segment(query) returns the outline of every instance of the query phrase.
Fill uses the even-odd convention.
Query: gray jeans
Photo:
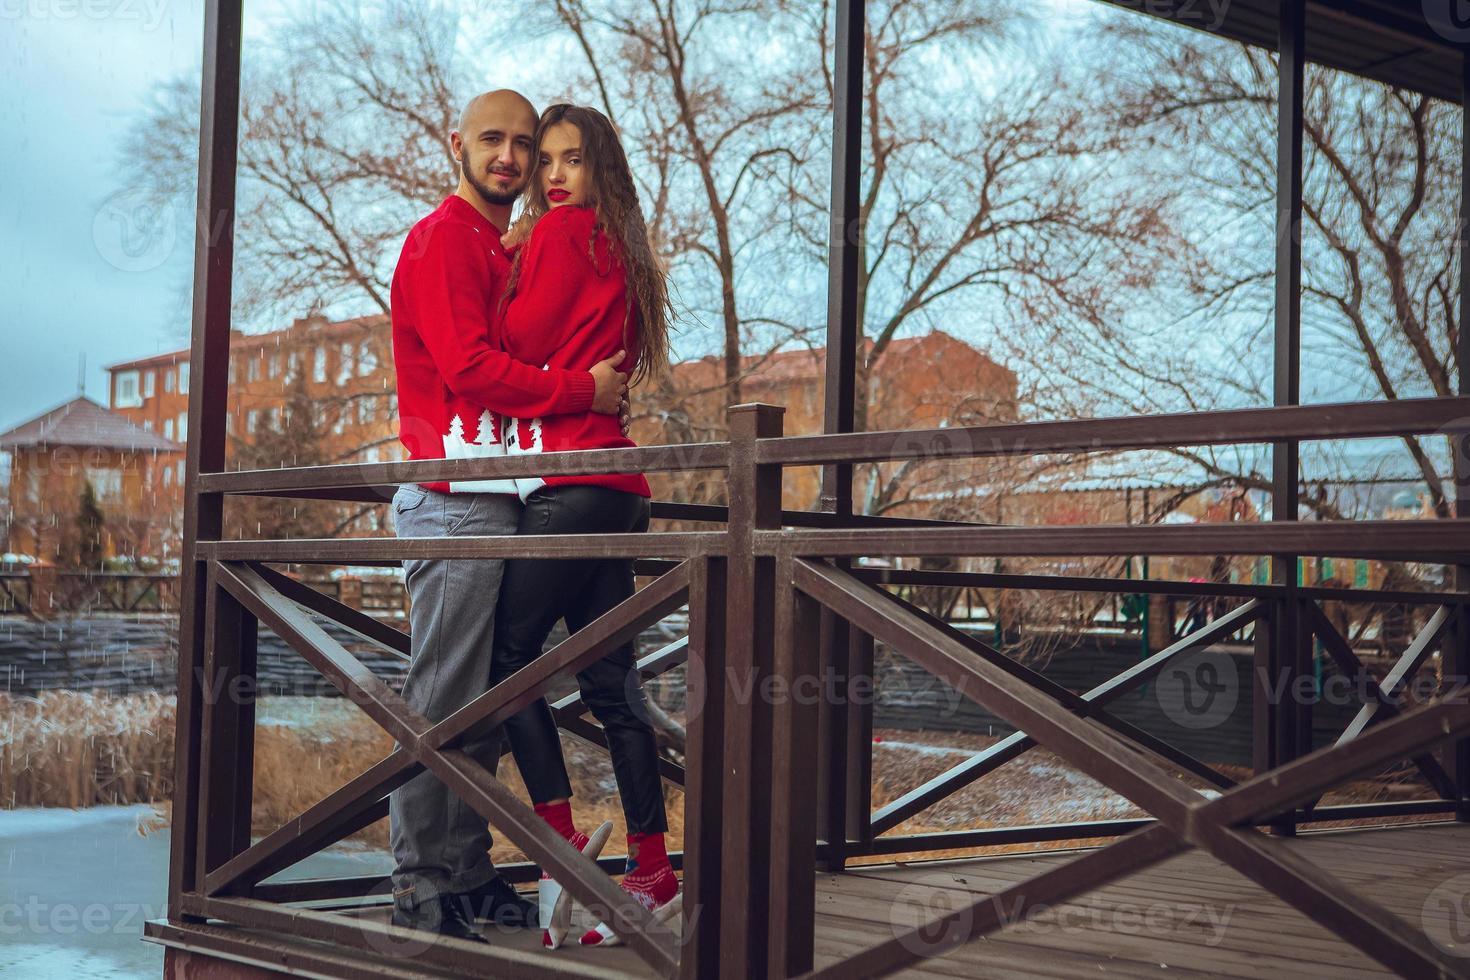
[[[403,562],[410,603],[411,661],[402,692],[408,704],[432,722],[440,721],[488,689],[496,604],[504,566],[501,560],[417,559]],[[393,880],[395,901],[407,907],[432,900],[442,894],[473,890],[496,877],[488,855],[492,840],[487,821],[429,772],[422,772],[390,795],[390,842],[396,865]],[[406,483],[397,490],[390,507],[397,537],[431,537],[515,534],[522,504],[512,495],[475,492],[444,494]],[[503,734],[498,730],[462,747],[494,774],[501,751]]]

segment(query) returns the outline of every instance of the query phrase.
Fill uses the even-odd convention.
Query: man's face
[[[489,100],[473,109],[462,130],[453,134],[452,143],[466,180],[488,203],[500,205],[512,204],[525,188],[530,167],[530,153],[537,119],[530,108],[516,99]]]

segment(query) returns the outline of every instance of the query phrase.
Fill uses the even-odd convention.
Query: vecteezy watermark
[[[825,668],[819,673],[801,672],[789,678],[773,673],[757,674],[756,670],[727,667],[724,676],[728,691],[739,704],[760,703],[770,705],[794,704],[804,706],[821,704],[852,705],[878,704],[882,702],[878,677],[857,675],[845,679],[832,668]],[[926,675],[905,685],[904,693],[909,698],[942,705],[938,718],[954,717],[964,702],[977,699],[967,697],[966,690],[979,684],[967,678],[959,678],[959,687],[954,687],[932,675]]]
[[[1198,935],[1202,930],[1204,944],[1213,948],[1222,942],[1235,909],[1233,905],[1220,906],[1191,902],[1155,902],[1143,903],[1093,901],[1054,906],[1041,903],[1031,907],[1015,928],[1019,934],[1041,934],[1087,930],[1125,935],[1168,936],[1185,930]]]
[[[977,897],[963,888],[963,882],[951,874],[935,872],[923,875],[905,885],[895,897],[889,909],[890,924],[894,935],[905,949],[917,955],[928,957],[937,956],[968,941],[975,932],[975,902]]]
[[[144,921],[162,918],[166,912],[164,906],[145,903],[90,903],[48,902],[31,895],[23,902],[0,903],[0,937],[34,936],[48,934],[64,936],[121,934],[128,935],[141,933]]]
[[[128,189],[114,194],[104,201],[93,221],[92,236],[99,255],[110,264],[125,272],[146,272],[158,267],[168,259],[175,245],[176,231],[174,217],[168,208],[160,206],[140,190]]]
[[[1226,653],[1205,649],[1181,656],[1161,671],[1154,685],[1155,696],[1161,709],[1167,717],[1182,727],[1193,729],[1206,729],[1216,727],[1229,719],[1239,700],[1239,676],[1233,657]]]
[[[0,0],[0,20],[72,21],[76,20],[138,22],[146,32],[156,30],[160,25],[168,5],[167,0]]]
[[[1432,889],[1426,898],[1421,911],[1421,923],[1428,938],[1443,951],[1457,957],[1470,957],[1470,873],[1463,873],[1445,880]]]
[[[1024,895],[986,897],[970,889],[963,875],[934,871],[907,883],[890,904],[890,925],[894,935],[906,949],[921,956],[938,956],[978,936],[980,922],[986,922],[988,933],[1004,929],[1015,935],[1041,935],[1082,931],[1106,932],[1127,935],[1169,936],[1184,930],[1203,939],[1205,945],[1213,947],[1222,943],[1235,910],[1234,905],[1212,905],[1196,902],[1117,902],[1094,899],[1057,905],[1031,901]]]
[[[1115,0],[1122,6],[1145,12],[1151,15],[1180,22],[1209,31],[1216,31],[1222,25],[1232,0]]]
[[[623,684],[627,703],[642,720],[656,726],[660,723],[655,715],[664,711],[683,712],[686,719],[698,717],[711,697],[718,698],[728,695],[741,705],[757,703],[771,706],[796,705],[806,707],[817,705],[877,705],[889,703],[881,688],[881,677],[870,675],[845,676],[829,665],[817,673],[801,672],[789,678],[775,673],[728,667],[711,682],[702,658],[692,658],[684,664],[683,703],[649,708],[645,682],[636,671],[630,671]],[[915,677],[905,678],[894,697],[929,706],[935,711],[933,719],[955,718],[966,704],[978,701],[966,692],[979,683],[960,677],[958,688],[927,672],[919,672]],[[675,666],[665,676],[673,675],[675,690],[679,687]]]
[[[1439,35],[1452,42],[1462,43],[1470,39],[1470,4],[1463,0],[1421,0],[1421,6],[1426,22]]]
[[[1364,667],[1349,675],[1336,671],[1319,676],[1282,667],[1273,671],[1259,666],[1243,678],[1235,658],[1228,653],[1206,650],[1183,655],[1160,671],[1153,692],[1161,711],[1173,722],[1190,729],[1207,729],[1226,723],[1237,708],[1244,684],[1251,685],[1251,696],[1268,705],[1328,706],[1353,708],[1384,703],[1395,709],[1438,700],[1463,704],[1469,695],[1460,685],[1462,676],[1422,671],[1409,678],[1387,686]]]

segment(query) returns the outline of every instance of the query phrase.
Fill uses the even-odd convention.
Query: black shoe
[[[421,903],[410,908],[395,905],[392,918],[392,925],[435,933],[452,938],[487,944],[489,943],[467,917],[459,895],[442,895],[432,900]]]
[[[465,915],[476,920],[493,921],[499,926],[521,928],[539,926],[538,908],[535,904],[521,897],[511,885],[498,875],[476,889],[455,896],[462,902]]]

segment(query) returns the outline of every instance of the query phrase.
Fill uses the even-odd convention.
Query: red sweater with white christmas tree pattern
[[[638,360],[636,305],[629,317],[626,273],[607,236],[597,230],[594,241],[595,212],[588,208],[565,206],[553,209],[539,219],[524,247],[516,290],[499,323],[496,337],[500,347],[520,362],[545,365],[548,372],[585,370],[624,349],[629,353],[618,369],[631,374]],[[538,412],[518,412],[506,421],[506,450],[510,455],[635,446],[622,432],[618,417],[584,411],[554,415]],[[650,497],[649,485],[641,472],[518,479],[516,484],[523,500],[540,486],[596,485]]]
[[[453,195],[413,227],[405,241],[391,284],[392,341],[397,381],[400,438],[410,459],[480,458],[505,455],[499,416],[553,417],[566,412],[579,419],[589,412],[596,386],[589,371],[596,361],[543,371],[544,358],[528,364],[517,360],[493,342],[492,327],[511,269],[498,229],[466,200]],[[513,479],[424,483],[425,488],[444,492],[518,492]],[[618,428],[617,416],[598,416]]]

